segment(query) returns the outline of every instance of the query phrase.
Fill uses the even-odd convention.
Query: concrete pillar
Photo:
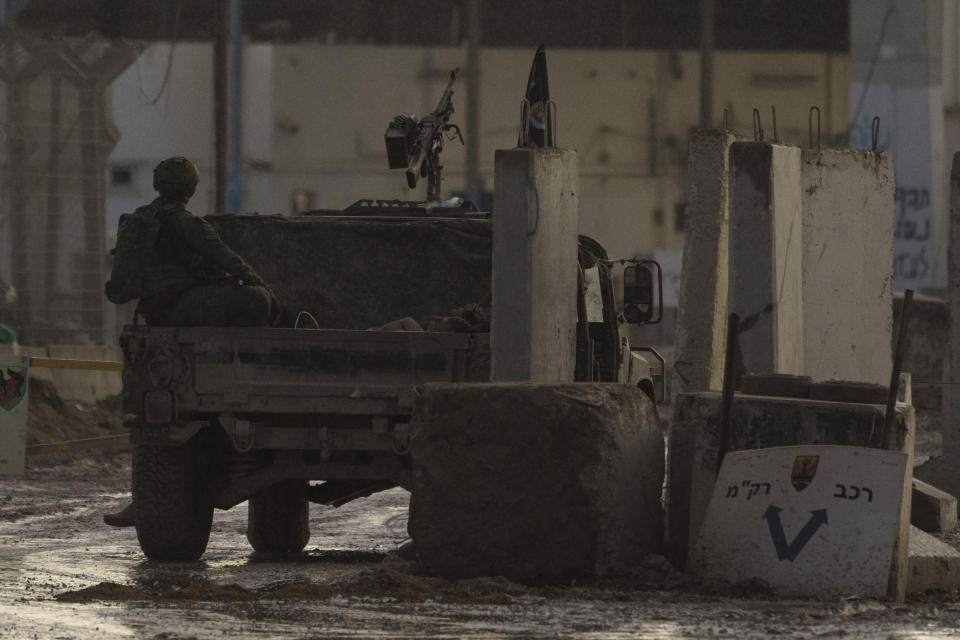
[[[727,304],[729,240],[728,234],[729,212],[728,188],[729,174],[728,149],[737,138],[731,131],[702,129],[696,132],[689,149],[686,224],[676,326],[676,356],[672,389],[674,398],[678,393],[720,390],[722,386]]]
[[[495,151],[495,213],[493,219],[492,315],[491,324],[491,376],[493,381],[569,382],[573,380],[575,363],[576,309],[578,254],[577,235],[579,212],[578,166],[576,151],[551,148],[540,149],[519,148]]]
[[[762,142],[734,142],[730,148],[730,264],[728,309],[741,317],[737,377],[745,373],[773,373],[801,374],[803,369],[803,319],[801,269],[801,250],[802,232],[801,149]]]
[[[888,385],[891,371],[892,301],[891,271],[894,237],[894,183],[893,160],[889,153],[864,150],[823,149],[802,151],[803,233],[802,237],[803,373],[817,380],[853,380]]]

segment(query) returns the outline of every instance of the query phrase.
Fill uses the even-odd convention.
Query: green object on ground
[[[0,344],[17,344],[17,333],[12,327],[4,323],[0,323]]]

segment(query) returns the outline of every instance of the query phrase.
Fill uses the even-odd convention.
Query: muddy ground
[[[900,639],[960,637],[960,598],[954,593],[917,596],[904,605],[858,598],[830,601],[765,599],[763,589],[709,589],[689,583],[658,557],[621,579],[592,584],[544,588],[519,585],[495,576],[455,582],[418,574],[416,566],[396,552],[405,543],[408,494],[396,488],[338,508],[311,506],[311,539],[305,553],[265,558],[252,553],[245,538],[246,506],[216,512],[209,547],[201,562],[157,564],[142,557],[133,529],[114,530],[102,524],[102,513],[125,504],[129,482],[129,453],[120,450],[30,458],[25,476],[0,478],[0,637],[21,638],[391,638],[791,638],[832,637]],[[57,424],[57,411],[38,393],[32,399],[31,440],[46,442],[64,432],[75,438],[112,432],[120,427],[114,406],[73,404],[59,408],[64,424]]]

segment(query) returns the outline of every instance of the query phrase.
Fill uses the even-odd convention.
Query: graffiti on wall
[[[930,255],[930,249],[932,240],[931,225],[932,210],[930,192],[928,186],[914,186],[910,187],[897,187],[895,191],[894,266],[895,288],[911,288],[929,284],[932,278],[933,262]]]

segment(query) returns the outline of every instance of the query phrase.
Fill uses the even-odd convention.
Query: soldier
[[[279,305],[274,295],[253,268],[224,243],[210,224],[192,215],[185,206],[194,193],[199,180],[199,171],[194,163],[178,155],[160,162],[154,170],[153,186],[159,195],[148,207],[158,222],[155,245],[143,252],[144,260],[155,264],[144,264],[141,269],[147,274],[138,308],[148,324],[164,326],[268,326],[280,313]],[[133,503],[117,513],[106,514],[103,521],[112,526],[133,526]],[[109,299],[115,289],[108,280],[105,290]]]
[[[272,316],[280,311],[275,297],[256,272],[235,252],[223,243],[216,231],[205,221],[192,215],[185,207],[195,191],[199,178],[199,172],[195,164],[183,157],[176,156],[163,161],[154,169],[153,186],[160,196],[147,206],[159,224],[155,246],[144,252],[154,264],[144,264],[143,269],[153,277],[144,277],[144,289],[140,302],[140,311],[148,324],[166,326],[267,326]],[[107,297],[111,297],[111,281],[106,284]]]

